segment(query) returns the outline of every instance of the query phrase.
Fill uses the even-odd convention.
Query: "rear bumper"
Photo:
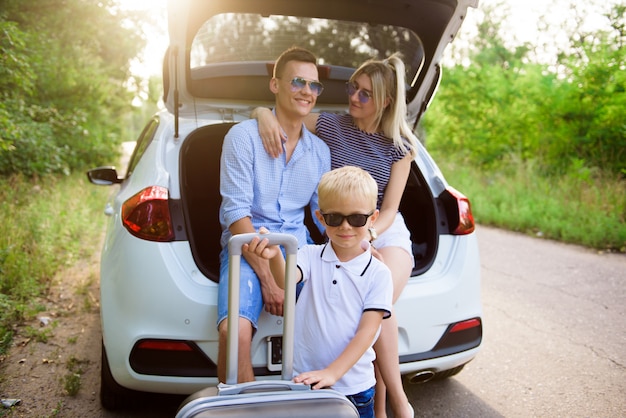
[[[217,285],[196,272],[183,266],[194,266],[184,242],[174,244],[136,243],[132,245],[112,245],[107,255],[101,282],[102,315],[104,342],[113,378],[119,384],[130,389],[159,393],[188,394],[217,383],[215,364],[217,358],[216,303]],[[471,361],[479,351],[482,338],[479,265],[475,238],[473,234],[465,237],[443,237],[440,246],[441,260],[437,259],[426,274],[411,279],[394,307],[399,327],[400,372],[406,374],[427,370],[437,373],[454,368]],[[258,379],[275,379],[281,376],[267,369],[267,336],[280,334],[280,319],[264,312],[260,317],[259,330],[253,340],[253,362]],[[455,323],[477,319],[480,325],[449,332]],[[143,341],[164,341],[162,346],[151,344],[141,346]],[[191,350],[181,349],[180,342],[188,345]]]
[[[480,318],[472,318],[468,320],[459,322],[455,324],[451,324],[433,349],[426,352],[400,356],[400,364],[409,363],[421,362],[428,360],[445,357],[462,353],[471,350],[478,349],[482,341],[482,322]]]
[[[433,373],[437,373],[452,369],[466,364],[475,358],[481,347],[477,347],[472,349],[443,357],[434,358],[417,362],[413,362],[403,363],[401,358],[400,371],[402,375],[408,375],[425,371],[432,371]]]

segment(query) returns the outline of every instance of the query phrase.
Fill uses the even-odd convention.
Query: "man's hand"
[[[279,316],[283,316],[284,296],[284,290],[279,287],[274,280],[272,276],[267,280],[261,280],[261,287],[263,298],[265,311],[273,315]]]

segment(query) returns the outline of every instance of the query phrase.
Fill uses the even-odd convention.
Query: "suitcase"
[[[238,322],[238,315],[231,315],[227,318],[228,324],[226,384],[221,383],[214,387],[205,388],[191,395],[184,400],[177,411],[176,418],[235,417],[254,417],[289,418],[293,417],[310,418],[330,417],[337,418],[358,418],[359,414],[355,406],[342,394],[332,389],[313,390],[308,386],[292,382],[293,364],[296,278],[297,274],[296,260],[298,245],[296,238],[288,234],[271,233],[261,236],[269,239],[271,244],[281,244],[286,251],[286,277],[283,328],[282,359],[281,380],[262,380],[237,384]],[[243,245],[259,234],[249,233],[232,236],[229,242],[229,313],[239,312],[239,298],[240,264]]]

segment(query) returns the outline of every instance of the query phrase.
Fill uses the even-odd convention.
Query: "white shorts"
[[[400,212],[397,212],[395,219],[391,226],[382,233],[378,235],[377,239],[372,242],[372,244],[375,248],[379,249],[387,247],[399,247],[405,250],[409,254],[412,261],[412,265],[414,268],[414,257],[412,249],[412,242],[410,236],[410,232],[406,226],[404,219]]]

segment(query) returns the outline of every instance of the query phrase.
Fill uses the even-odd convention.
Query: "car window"
[[[211,64],[261,61],[273,62],[281,52],[295,44],[307,48],[317,55],[320,65],[355,68],[368,59],[372,58],[383,59],[395,52],[402,53],[407,69],[407,79],[411,83],[415,80],[423,61],[423,50],[421,42],[415,33],[408,29],[389,25],[382,25],[357,22],[287,16],[228,13],[215,15],[201,26],[194,38],[190,52],[190,67],[192,71]]]
[[[138,162],[149,145],[153,139],[158,125],[158,119],[155,117],[150,120],[144,128],[136,142],[135,148],[131,157],[128,164],[127,172],[125,178],[128,179],[131,175]]]

